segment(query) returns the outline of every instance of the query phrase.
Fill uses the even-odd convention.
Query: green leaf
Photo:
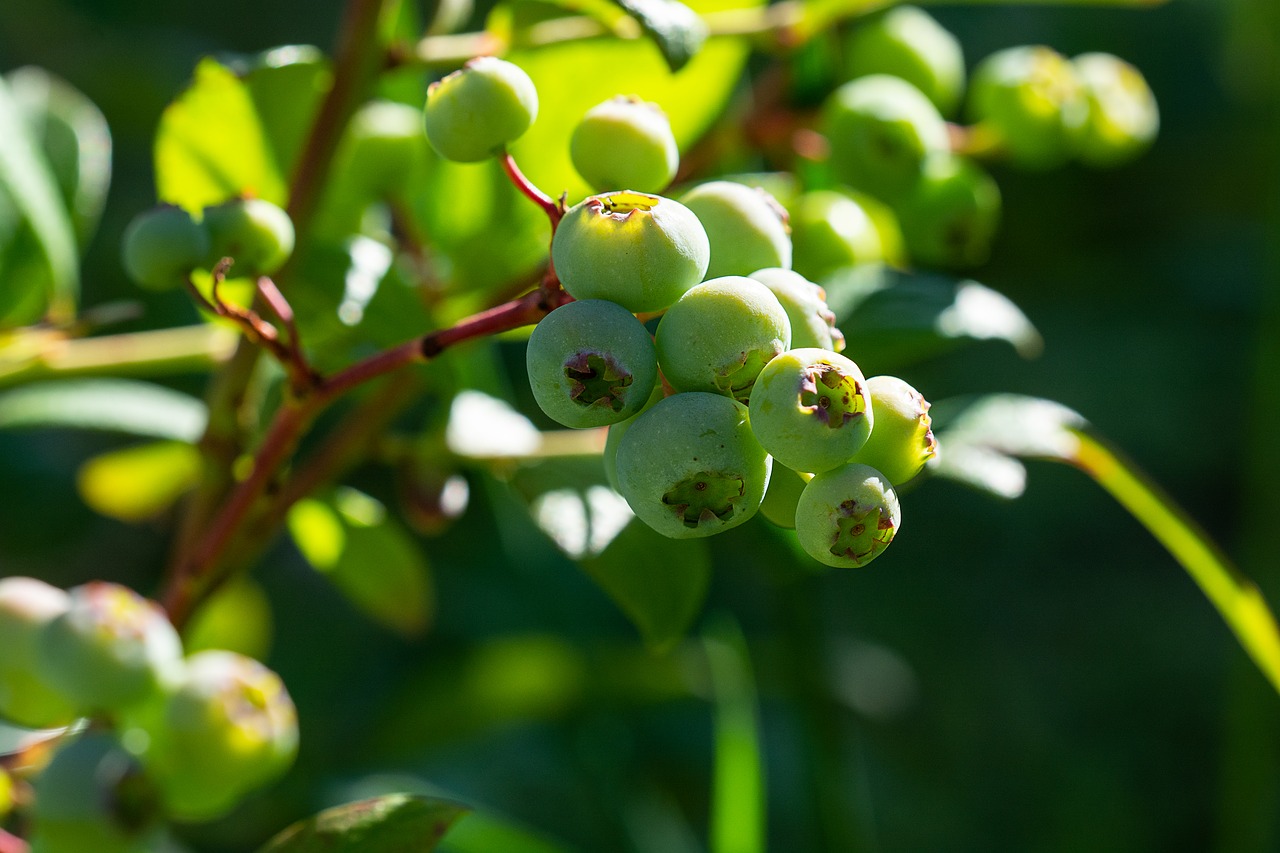
[[[707,27],[694,11],[678,0],[614,0],[617,5],[633,17],[656,44],[671,71],[676,72],[685,67],[700,50],[707,38]]]
[[[343,488],[337,491],[330,503],[312,499],[301,501],[290,510],[288,527],[301,553],[315,569],[323,574],[360,610],[380,624],[405,636],[417,636],[425,631],[432,617],[434,598],[428,566],[418,543],[400,524],[388,518],[381,503],[357,490]]]
[[[265,660],[270,650],[273,631],[272,613],[268,597],[260,585],[246,577],[240,576],[218,588],[196,611],[183,632],[183,648],[188,656],[203,650],[230,650],[257,660]]]
[[[1015,395],[992,395],[953,406],[961,411],[952,415],[945,429],[939,429],[940,457],[936,473],[981,486],[981,477],[972,472],[981,465],[982,455],[964,458],[975,451],[985,452],[988,464],[1000,457],[1040,458],[1070,464],[1092,477],[1156,538],[1187,572],[1218,611],[1245,650],[1276,690],[1280,693],[1280,627],[1258,588],[1231,563],[1208,534],[1147,476],[1093,433],[1084,418],[1069,408],[1047,400]],[[958,452],[963,460],[958,467],[944,460]],[[940,415],[946,418],[948,406],[940,405]]]
[[[168,508],[182,495],[198,483],[202,472],[201,453],[190,443],[164,441],[115,450],[93,457],[82,465],[77,475],[77,488],[86,504],[100,514],[125,522],[136,523],[155,517]]]
[[[112,431],[192,443],[198,441],[204,431],[207,415],[204,402],[160,386],[128,380],[98,379],[43,383],[23,387],[0,394],[0,428],[66,427]]]
[[[642,522],[633,519],[599,555],[582,560],[580,566],[609,596],[637,627],[647,646],[656,651],[667,651],[682,639],[704,606],[711,576],[711,561],[708,544],[705,540],[676,540],[661,536]]]
[[[711,853],[763,853],[766,849],[766,786],[760,734],[758,702],[746,641],[739,626],[726,617],[709,631],[703,640],[715,709],[714,724],[715,759],[711,814]]]
[[[0,327],[28,323],[38,319],[46,309],[57,319],[66,320],[73,316],[79,293],[78,253],[73,225],[60,194],[57,181],[31,133],[20,104],[12,94],[7,83],[0,81],[0,182],[0,208],[7,207],[12,218],[29,228],[36,251],[34,269],[23,265],[20,276],[12,269],[0,269]],[[0,244],[0,251],[7,255],[12,249]]]
[[[850,343],[851,357],[866,369],[883,372],[952,350],[964,343],[993,340],[1008,342],[1023,358],[1038,355],[1043,343],[1037,330],[1017,306],[1001,294],[974,281],[958,281],[941,276],[898,273],[887,268],[865,266],[843,271],[823,282],[830,305]]]
[[[268,50],[234,66],[248,91],[274,161],[284,177],[290,175],[300,154],[324,95],[330,87],[332,78],[329,62],[321,50],[311,45],[288,45]]]
[[[282,169],[248,86],[233,71],[208,57],[198,64],[192,85],[162,115],[155,143],[155,168],[158,199],[195,211],[246,192],[279,205],[285,204],[287,191]]]
[[[106,198],[111,176],[112,139],[105,117],[92,101],[71,85],[40,68],[27,66],[10,72],[7,78],[12,95],[21,108],[46,159],[50,166],[74,225],[79,244],[83,248],[96,229]]]
[[[568,853],[569,848],[538,835],[519,825],[482,812],[473,812],[464,816],[453,828],[443,842],[440,849],[446,853],[535,853]]]
[[[410,853],[430,853],[458,819],[469,811],[467,807],[447,800],[401,794],[394,794],[348,804],[324,811],[283,831],[261,848],[260,853]]]

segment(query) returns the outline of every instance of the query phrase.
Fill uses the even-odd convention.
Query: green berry
[[[160,811],[155,789],[137,759],[123,748],[110,733],[93,732],[61,746],[34,782],[35,802],[32,853],[150,853],[155,850],[155,833]]]
[[[864,445],[872,431],[875,413],[867,393],[865,377],[854,362],[833,352],[814,348],[792,349],[773,359],[760,374],[750,395],[750,410],[752,427],[758,440],[777,461],[797,471],[822,472],[842,465]]]
[[[704,391],[723,394],[745,403],[757,376],[767,363],[790,346],[791,332],[787,315],[776,296],[763,284],[745,277],[730,276],[707,281],[691,289],[665,313],[657,329],[656,342],[659,364],[668,383],[678,391]]]
[[[1144,152],[1155,139],[1159,126],[1159,115],[1155,98],[1142,74],[1135,67],[1112,55],[1103,53],[1088,53],[1076,57],[1071,63],[1083,88],[1089,113],[1077,138],[1076,155],[1086,164],[1097,167],[1110,167],[1129,161]]]
[[[232,270],[237,276],[254,278],[274,273],[287,261],[293,250],[295,241],[294,227],[286,211],[271,203],[260,199],[234,199],[219,205],[206,208],[204,212],[204,224],[210,235],[210,249],[207,265],[211,267],[223,258],[230,257],[235,262]]]
[[[982,131],[994,136],[1014,164],[1030,169],[1049,169],[1065,164],[1076,147],[1076,139],[1088,115],[1088,106],[1079,80],[1071,63],[1057,52],[1045,46],[1020,46],[999,51],[983,60],[974,72],[968,103],[970,117]]]
[[[619,192],[589,197],[568,210],[555,231],[551,251],[555,270],[566,291],[576,299],[604,299],[618,303],[631,313],[661,311],[702,280],[707,268],[710,249],[706,233],[696,216],[681,203],[658,196],[631,192]]]
[[[0,669],[0,717],[30,728],[42,728],[66,725],[74,719],[76,709],[67,698],[47,683],[38,661],[38,642],[40,634],[49,623],[68,609],[70,601],[67,593],[42,581],[26,577],[9,577],[0,580]]]
[[[796,510],[800,496],[812,475],[797,472],[775,461],[772,466],[768,487],[760,508],[760,515],[777,526],[789,529],[796,528]]]
[[[822,124],[830,145],[832,173],[849,186],[888,201],[899,198],[914,186],[928,158],[950,150],[950,139],[946,123],[932,102],[918,89],[900,78],[883,74],[876,74],[849,81],[834,92],[823,107]]]
[[[895,487],[915,477],[938,451],[938,443],[931,429],[930,405],[916,389],[898,377],[885,375],[868,378],[867,384],[875,417],[874,427],[867,442],[850,460],[874,467]]]
[[[615,303],[604,300],[586,300],[569,303],[554,310],[536,326],[529,339],[526,357],[530,385],[537,403],[548,416],[559,423],[574,428],[598,427],[619,422],[639,412],[650,396],[657,378],[656,353],[651,335],[634,315]]]
[[[277,777],[289,767],[297,753],[298,735],[296,710],[279,676],[258,662],[230,651],[205,651],[188,659],[182,679],[167,697],[155,723],[150,728],[151,744],[145,758],[170,814],[182,820],[207,820],[226,814],[249,791]]]
[[[575,169],[597,191],[627,189],[639,192],[661,192],[672,182],[679,164],[679,151],[667,117],[659,106],[632,96],[618,96],[589,110],[573,131],[570,141],[570,154]]]
[[[77,708],[87,712],[117,712],[151,697],[174,679],[181,666],[182,650],[180,637],[159,606],[117,583],[93,582],[70,590],[68,610],[53,619],[40,635],[38,653],[43,672],[53,687],[70,698]]]
[[[680,199],[698,218],[705,229],[710,243],[710,261],[706,273],[707,279],[733,275],[745,276],[759,269],[770,267],[791,268],[792,249],[785,209],[765,190],[729,181],[713,181],[695,187]]]
[[[424,134],[421,111],[411,106],[389,101],[374,101],[364,106],[353,116],[348,128],[341,157],[344,173],[359,181],[359,185],[375,196],[391,195],[404,189],[414,176],[422,173],[429,159],[429,146]]]
[[[774,293],[787,314],[792,332],[791,346],[795,348],[810,347],[839,352],[845,348],[845,337],[835,325],[835,315],[827,305],[825,290],[792,270],[777,268],[756,270],[749,277],[765,285]]]
[[[902,78],[916,87],[932,101],[941,113],[950,114],[958,104],[965,85],[965,64],[960,42],[924,10],[913,6],[898,6],[857,27],[847,45],[848,75],[851,79],[876,74],[886,74]]]
[[[172,206],[162,206],[141,213],[132,220],[124,233],[122,246],[123,262],[126,273],[140,286],[156,290],[172,289],[180,286],[193,270],[203,265],[209,252],[210,238],[206,228],[200,223],[195,222],[185,210]]]
[[[666,397],[637,418],[619,442],[616,465],[618,489],[639,518],[656,531],[671,538],[693,538],[713,535],[743,523],[758,510],[768,483],[771,460],[752,433],[746,407],[722,395],[694,392]]]
[[[480,162],[496,155],[503,147],[521,137],[531,126],[538,113],[538,95],[531,78],[516,65],[491,55],[470,60],[463,67],[431,85],[428,90],[424,113],[424,124],[428,141],[443,158],[458,162]]]
[[[606,480],[610,487],[618,492],[617,468],[616,464],[618,447],[623,437],[627,431],[643,413],[665,397],[665,390],[660,383],[656,383],[653,392],[641,412],[625,420],[609,426],[605,445],[602,455],[602,459]]]
[[[804,489],[796,509],[796,531],[800,544],[809,555],[823,564],[839,568],[864,566],[879,555],[891,542],[901,524],[901,512],[898,498],[891,485],[876,469],[860,464],[848,464],[833,470],[817,474]]]
[[[793,206],[791,220],[795,270],[810,280],[821,281],[840,269],[884,260],[884,248],[876,224],[860,204],[842,193],[829,190],[818,190],[801,195]]]
[[[904,239],[912,260],[924,265],[957,269],[976,266],[987,261],[1000,218],[1001,196],[997,184],[980,166],[962,157],[942,156],[930,162],[920,182],[898,211]]]

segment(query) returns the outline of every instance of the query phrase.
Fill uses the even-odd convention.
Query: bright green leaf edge
[[[714,703],[714,763],[710,829],[710,853],[766,853],[766,781],[762,754],[757,694],[745,637],[737,623],[726,617],[716,621],[702,638]]]
[[[454,822],[471,810],[449,800],[405,794],[392,794],[347,804],[326,810],[283,831],[260,849],[259,853],[400,853],[404,852],[427,853],[434,850]]]

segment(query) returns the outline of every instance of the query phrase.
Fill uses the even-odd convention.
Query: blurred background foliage
[[[283,536],[255,572],[270,606],[250,587],[218,618],[252,628],[245,642],[283,675],[301,711],[303,752],[292,775],[223,822],[179,833],[192,850],[247,850],[282,826],[325,805],[388,789],[439,791],[556,839],[565,849],[679,853],[704,849],[709,830],[718,682],[699,635],[737,649],[724,620],[739,624],[755,678],[767,785],[769,850],[1280,850],[1280,704],[1190,580],[1148,534],[1085,477],[1064,467],[1033,463],[1027,495],[1008,504],[935,480],[906,496],[906,531],[870,571],[814,573],[800,566],[785,538],[760,521],[728,533],[698,555],[710,593],[690,639],[659,654],[647,650],[625,614],[531,522],[515,484],[471,473],[469,511],[441,537],[411,539],[433,582],[429,611],[398,613],[398,633],[360,614],[360,592],[323,580]],[[974,276],[1014,300],[1045,336],[1043,356],[1022,361],[1003,345],[982,345],[912,366],[904,375],[931,399],[999,390],[1051,397],[1081,412],[1185,505],[1259,584],[1270,601],[1280,602],[1278,466],[1270,433],[1280,418],[1280,180],[1280,12],[1272,0],[1176,0],[1148,10],[989,5],[936,7],[936,17],[961,37],[969,66],[1002,46],[1048,43],[1066,54],[1110,50],[1143,69],[1161,105],[1162,133],[1152,152],[1123,170],[1022,173],[996,167],[1007,213],[991,261]],[[120,270],[118,243],[129,218],[156,199],[151,150],[162,109],[188,84],[200,56],[251,53],[283,44],[332,45],[338,1],[193,4],[138,0],[21,0],[0,4],[0,73],[34,63],[66,79],[102,108],[115,139],[114,176],[101,227],[83,265],[83,304],[143,299],[146,311],[119,331],[195,322],[196,314],[183,294],[139,295]],[[168,546],[163,522],[124,523],[97,514],[76,491],[85,461],[135,442],[93,432],[0,430],[0,575],[32,574],[65,586],[105,577],[154,594]],[[532,412],[522,374],[522,344],[515,340],[450,358],[454,373]],[[394,505],[395,486],[386,468],[367,467],[350,480],[362,493],[328,496],[299,521],[370,536],[368,494]],[[457,834],[455,850],[517,850],[484,838],[493,825]],[[752,99],[744,77],[724,119],[730,127]],[[199,396],[205,377],[195,372],[165,382]],[[401,550],[410,534],[400,529],[377,547]],[[721,163],[753,163],[738,152],[717,150]],[[654,566],[676,558],[655,547]]]

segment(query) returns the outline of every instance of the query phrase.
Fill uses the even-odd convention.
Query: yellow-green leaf
[[[101,514],[126,522],[140,522],[160,514],[199,481],[202,466],[199,452],[193,445],[164,440],[108,452],[90,459],[80,468],[77,478],[78,489],[86,504]]]

